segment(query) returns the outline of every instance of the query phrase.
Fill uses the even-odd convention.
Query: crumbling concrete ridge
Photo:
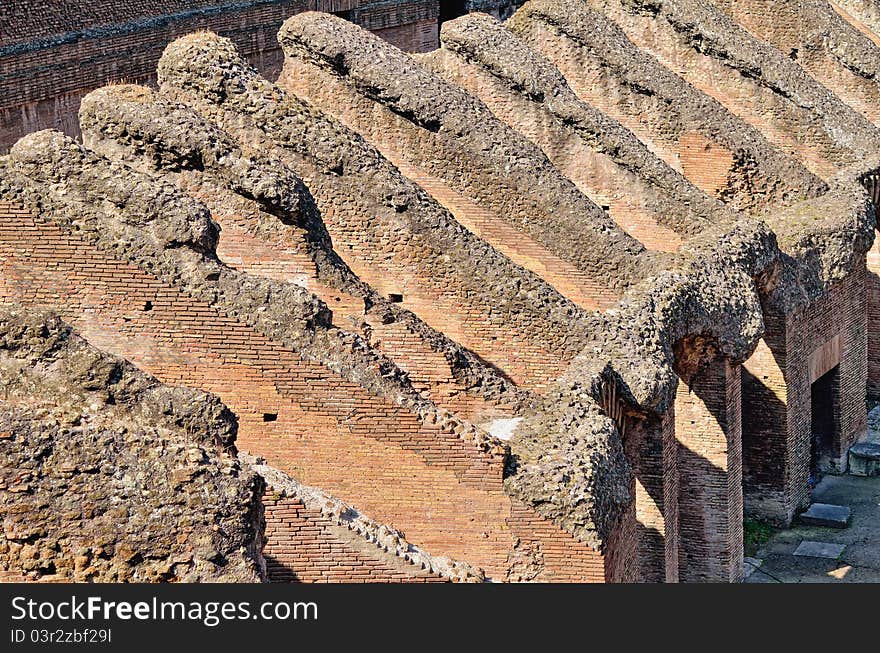
[[[165,51],[158,70],[163,92],[177,100],[187,102],[241,140],[262,143],[305,179],[339,248],[345,247],[343,256],[361,278],[390,295],[402,295],[403,304],[436,328],[456,334],[457,339],[519,383],[540,386],[546,383],[546,360],[558,359],[560,365],[578,352],[585,342],[585,313],[536,275],[522,269],[461,226],[453,217],[357,134],[305,102],[269,83],[241,59],[229,41],[205,33],[179,39]],[[502,337],[507,337],[509,349],[496,346]],[[520,325],[513,331],[508,330],[511,323]]]
[[[173,41],[158,61],[158,88],[116,83],[85,95],[79,114],[82,144],[54,130],[21,138],[0,161],[0,299],[30,311],[55,310],[90,343],[145,370],[163,384],[198,388],[237,430],[238,459],[227,445],[213,453],[256,484],[248,514],[262,513],[267,525],[242,546],[254,580],[322,582],[558,581],[737,582],[743,578],[743,517],[789,524],[808,505],[811,485],[820,475],[846,472],[851,447],[867,433],[865,395],[880,393],[880,288],[874,217],[880,201],[880,132],[873,114],[880,52],[871,3],[781,2],[773,21],[765,4],[704,0],[530,0],[507,19],[512,3],[487,3],[489,14],[431,15],[441,23],[439,50],[413,55],[365,30],[380,30],[366,9],[354,23],[313,11],[295,12],[277,34],[285,59],[277,84],[260,73],[231,39],[202,30]],[[16,548],[7,568],[38,577],[66,568],[47,547],[36,559]],[[37,362],[49,392],[42,402],[63,405],[53,391],[57,369]],[[219,558],[180,570],[206,579]],[[0,495],[14,506],[31,495],[3,488]],[[92,391],[103,394],[117,382],[102,375]],[[100,414],[117,416],[123,405],[107,404]]]
[[[405,53],[349,23],[324,14],[308,12],[287,21],[278,36],[288,57],[279,84],[303,95],[362,134],[392,159],[426,171],[496,214],[555,255],[573,264],[601,294],[601,279],[617,294],[656,268],[643,245],[627,234],[553,167],[538,147],[501,122],[475,97],[433,75]],[[344,82],[334,84],[333,76]]]
[[[531,136],[551,158],[554,164],[596,201],[608,202],[610,215],[623,227],[630,229],[649,246],[662,247],[669,243],[680,245],[681,238],[696,235],[710,223],[722,223],[734,219],[722,203],[707,196],[649,151],[637,137],[621,125],[577,98],[557,69],[521,41],[500,22],[484,15],[472,14],[444,24],[441,34],[442,48],[419,59],[450,81],[459,84],[484,100],[494,113],[520,132]],[[603,182],[614,189],[613,193],[603,193]]]
[[[579,96],[633,131],[650,149],[708,193],[714,194],[744,210],[753,210],[816,195],[824,190],[821,180],[807,172],[799,162],[785,156],[769,144],[764,134],[748,126],[710,97],[702,93],[667,67],[647,49],[642,49],[609,17],[576,0],[534,0],[523,7],[507,24],[508,28],[556,65]],[[712,165],[704,152],[725,161],[725,166]]]
[[[305,265],[295,258],[277,277],[296,280],[321,298],[333,309],[333,324],[358,333],[368,341],[392,323],[424,342],[423,348],[434,354],[430,364],[436,365],[437,354],[446,359],[451,374],[465,392],[511,405],[514,410],[531,400],[530,395],[478,360],[472,353],[363,283],[336,253],[315,201],[303,183],[285,164],[253,149],[243,152],[228,135],[184,105],[175,104],[142,86],[120,85],[101,88],[85,97],[79,114],[85,141],[90,148],[154,175],[158,173],[208,204],[215,219],[231,207],[240,221],[242,213],[253,217],[245,226],[252,237],[247,244],[299,241],[300,249],[310,262]],[[437,371],[422,369],[417,359],[407,361],[409,375],[415,383]],[[350,298],[351,305],[336,306],[340,293]],[[290,252],[273,250],[268,254],[277,258],[290,257]],[[255,264],[253,273],[263,276],[272,272]],[[220,260],[224,260],[223,238],[217,244]],[[237,222],[226,225],[230,232]]]
[[[264,480],[235,458],[236,419],[215,396],[183,388],[169,388],[131,365],[94,349],[57,318],[4,307],[0,313],[0,377],[4,389],[0,419],[4,534],[0,551],[0,569],[37,578],[48,575],[76,582],[256,582],[266,577],[262,555]]]

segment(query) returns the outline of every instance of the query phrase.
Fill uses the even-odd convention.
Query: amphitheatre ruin
[[[744,576],[744,518],[786,527],[808,508],[815,481],[880,456],[868,437],[867,402],[880,399],[880,253],[874,243],[876,206],[880,203],[880,0],[551,0],[466,2],[319,0],[69,2],[70,12],[40,12],[14,0],[0,10],[0,578],[13,581],[452,582],[740,582]]]

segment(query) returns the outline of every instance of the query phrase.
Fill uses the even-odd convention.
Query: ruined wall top
[[[732,114],[714,99],[699,91],[664,65],[649,53],[636,46],[613,20],[579,0],[531,0],[506,22],[507,28],[525,38],[534,25],[544,25],[570,39],[602,61],[606,71],[638,94],[645,94],[661,99],[664,111],[652,117],[665,125],[670,133],[680,135],[692,129],[699,129],[751,164],[759,167],[777,188],[768,189],[766,195],[773,203],[789,203],[819,195],[827,189],[827,185],[798,162],[772,146],[758,130]]]
[[[4,307],[0,308],[0,378],[4,390],[0,413],[0,477],[7,491],[0,494],[6,541],[0,553],[0,567],[36,578],[51,574],[67,580],[102,582],[215,581],[257,582],[266,576],[262,556],[262,479],[235,459],[236,418],[216,397],[188,389],[167,387],[128,363],[102,353],[81,339],[56,317]]]
[[[307,12],[288,19],[279,33],[279,41],[289,56],[301,56],[339,76],[361,93],[425,130],[450,136],[462,150],[460,156],[477,155],[483,165],[492,165],[515,183],[542,197],[545,205],[554,209],[555,222],[532,225],[547,230],[544,241],[552,242],[554,252],[577,264],[580,269],[593,271],[599,276],[614,275],[607,280],[614,287],[625,288],[657,267],[643,246],[625,232],[607,215],[555,169],[540,149],[496,118],[480,100],[428,70],[410,56],[379,38],[347,22],[326,14]],[[536,224],[540,218],[537,212],[529,218]]]
[[[541,104],[563,124],[573,127],[582,139],[597,151],[608,155],[614,162],[638,176],[660,193],[656,198],[658,212],[667,214],[666,218],[678,233],[695,234],[705,228],[705,223],[724,223],[735,219],[732,211],[719,201],[709,197],[658,158],[631,132],[615,121],[577,97],[557,68],[526,45],[500,22],[485,14],[470,14],[444,24],[440,32],[442,47],[483,68],[516,91]]]

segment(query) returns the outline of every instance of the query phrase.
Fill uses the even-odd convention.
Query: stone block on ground
[[[809,509],[800,515],[799,519],[801,523],[809,525],[836,528],[847,528],[851,515],[851,509],[846,506],[818,503],[813,503]]]
[[[880,443],[870,442],[861,442],[853,445],[849,451],[849,470],[852,475],[859,476],[876,476],[880,475]]]

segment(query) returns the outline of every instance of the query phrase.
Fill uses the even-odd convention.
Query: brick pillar
[[[880,275],[880,235],[875,234],[875,241],[867,256],[867,277],[866,281],[868,326],[867,333],[868,395],[874,399],[880,399]]]
[[[675,433],[679,448],[679,574],[681,582],[740,582],[743,576],[743,529],[742,453],[740,365],[730,365],[725,358],[716,358],[699,369],[688,382],[680,381],[675,406]]]
[[[674,431],[674,408],[670,408],[660,416],[648,415],[642,419],[628,418],[625,445],[625,451],[635,473],[636,521],[637,544],[639,563],[639,579],[643,582],[678,582],[678,501],[677,448]]]
[[[746,515],[788,526],[798,511],[808,505],[812,434],[811,384],[837,363],[839,376],[835,389],[837,431],[832,439],[832,450],[819,458],[823,472],[844,472],[848,447],[866,433],[865,397],[868,373],[868,313],[866,268],[860,266],[811,303],[784,314],[776,309],[764,307],[765,335],[754,354],[743,366],[743,479]]]
[[[742,366],[742,430],[744,506],[746,515],[781,525],[790,524],[795,509],[791,504],[788,473],[791,465],[790,457],[792,450],[788,414],[788,388],[785,377],[786,359],[785,317],[777,314],[765,311],[765,334],[752,356]]]

